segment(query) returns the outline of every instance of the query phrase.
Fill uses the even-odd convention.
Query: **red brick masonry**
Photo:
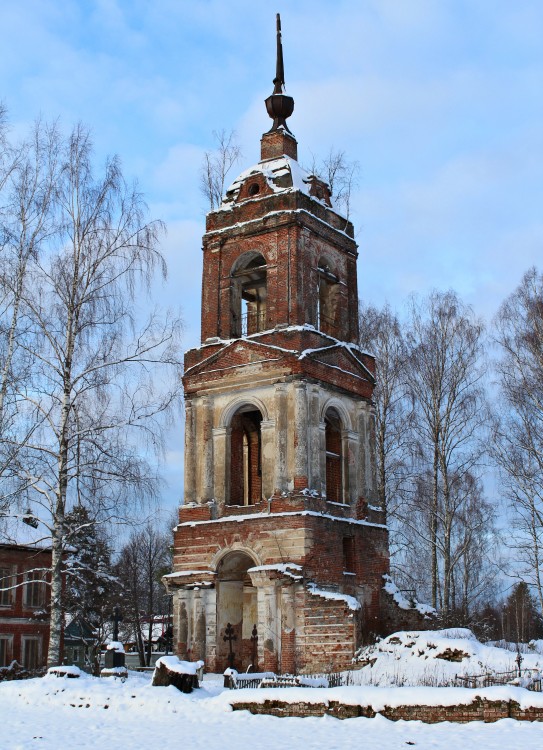
[[[520,688],[488,688],[482,691],[459,688],[432,688],[431,691],[447,691],[448,697],[444,702],[451,698],[451,690],[458,694],[458,702],[450,705],[417,705],[410,702],[407,693],[418,689],[408,688],[382,689],[392,696],[390,702],[397,705],[383,705],[383,698],[379,696],[379,688],[370,688],[376,695],[375,699],[358,703],[347,697],[349,690],[358,691],[367,689],[355,688],[324,689],[320,698],[321,689],[278,689],[258,691],[266,694],[252,701],[247,695],[250,691],[240,691],[226,695],[233,710],[247,710],[253,714],[263,714],[281,717],[332,716],[339,719],[362,717],[373,718],[378,714],[393,721],[410,720],[432,723],[447,721],[458,723],[477,721],[489,723],[508,718],[524,721],[543,721],[543,697]],[[282,698],[280,694],[297,690],[296,699],[300,694],[300,699],[293,703]],[[305,701],[302,693],[310,694]],[[401,704],[403,691],[405,704]],[[466,703],[471,694],[472,699]]]

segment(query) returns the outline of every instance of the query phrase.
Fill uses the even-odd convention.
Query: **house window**
[[[22,636],[22,658],[23,666],[30,670],[35,670],[41,666],[41,638],[38,636]]]
[[[0,635],[0,667],[5,667],[10,665],[12,660],[12,644],[13,636],[8,636]]]
[[[44,574],[40,571],[29,571],[25,577],[26,582],[25,589],[25,606],[33,608],[45,607],[47,585],[44,581]]]
[[[6,607],[12,604],[14,597],[14,589],[10,587],[14,585],[13,577],[14,572],[12,567],[0,567],[0,607]]]

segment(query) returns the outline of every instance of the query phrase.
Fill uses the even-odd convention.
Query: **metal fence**
[[[522,670],[512,670],[512,671],[493,673],[487,673],[475,675],[456,675],[455,680],[456,684],[463,687],[474,688],[487,687],[499,685],[516,684],[529,690],[536,692],[542,692],[542,678],[541,673],[537,670],[526,669]]]
[[[349,673],[338,673],[330,673],[294,675],[290,674],[278,675],[274,673],[247,674],[225,674],[225,686],[231,689],[254,688],[306,687],[340,687],[338,686],[349,684]]]

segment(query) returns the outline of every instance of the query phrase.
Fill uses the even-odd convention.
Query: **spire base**
[[[297,142],[294,136],[287,130],[283,126],[278,129],[273,129],[263,134],[261,141],[261,161],[280,157],[285,155],[297,161]]]
[[[271,131],[276,130],[282,126],[289,132],[291,132],[286,123],[286,119],[291,116],[294,110],[294,99],[291,97],[281,93],[272,93],[265,101],[267,112],[270,117],[274,120]]]

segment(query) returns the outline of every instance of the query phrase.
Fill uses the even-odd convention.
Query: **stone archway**
[[[257,592],[247,571],[255,565],[255,561],[246,553],[241,551],[233,551],[226,554],[217,564],[217,665],[220,672],[231,665],[230,652],[230,641],[232,645],[233,667],[239,671],[246,671],[250,665],[253,671],[258,670],[255,645],[251,638],[254,628],[258,621]],[[231,631],[227,633],[227,628],[230,623]]]

